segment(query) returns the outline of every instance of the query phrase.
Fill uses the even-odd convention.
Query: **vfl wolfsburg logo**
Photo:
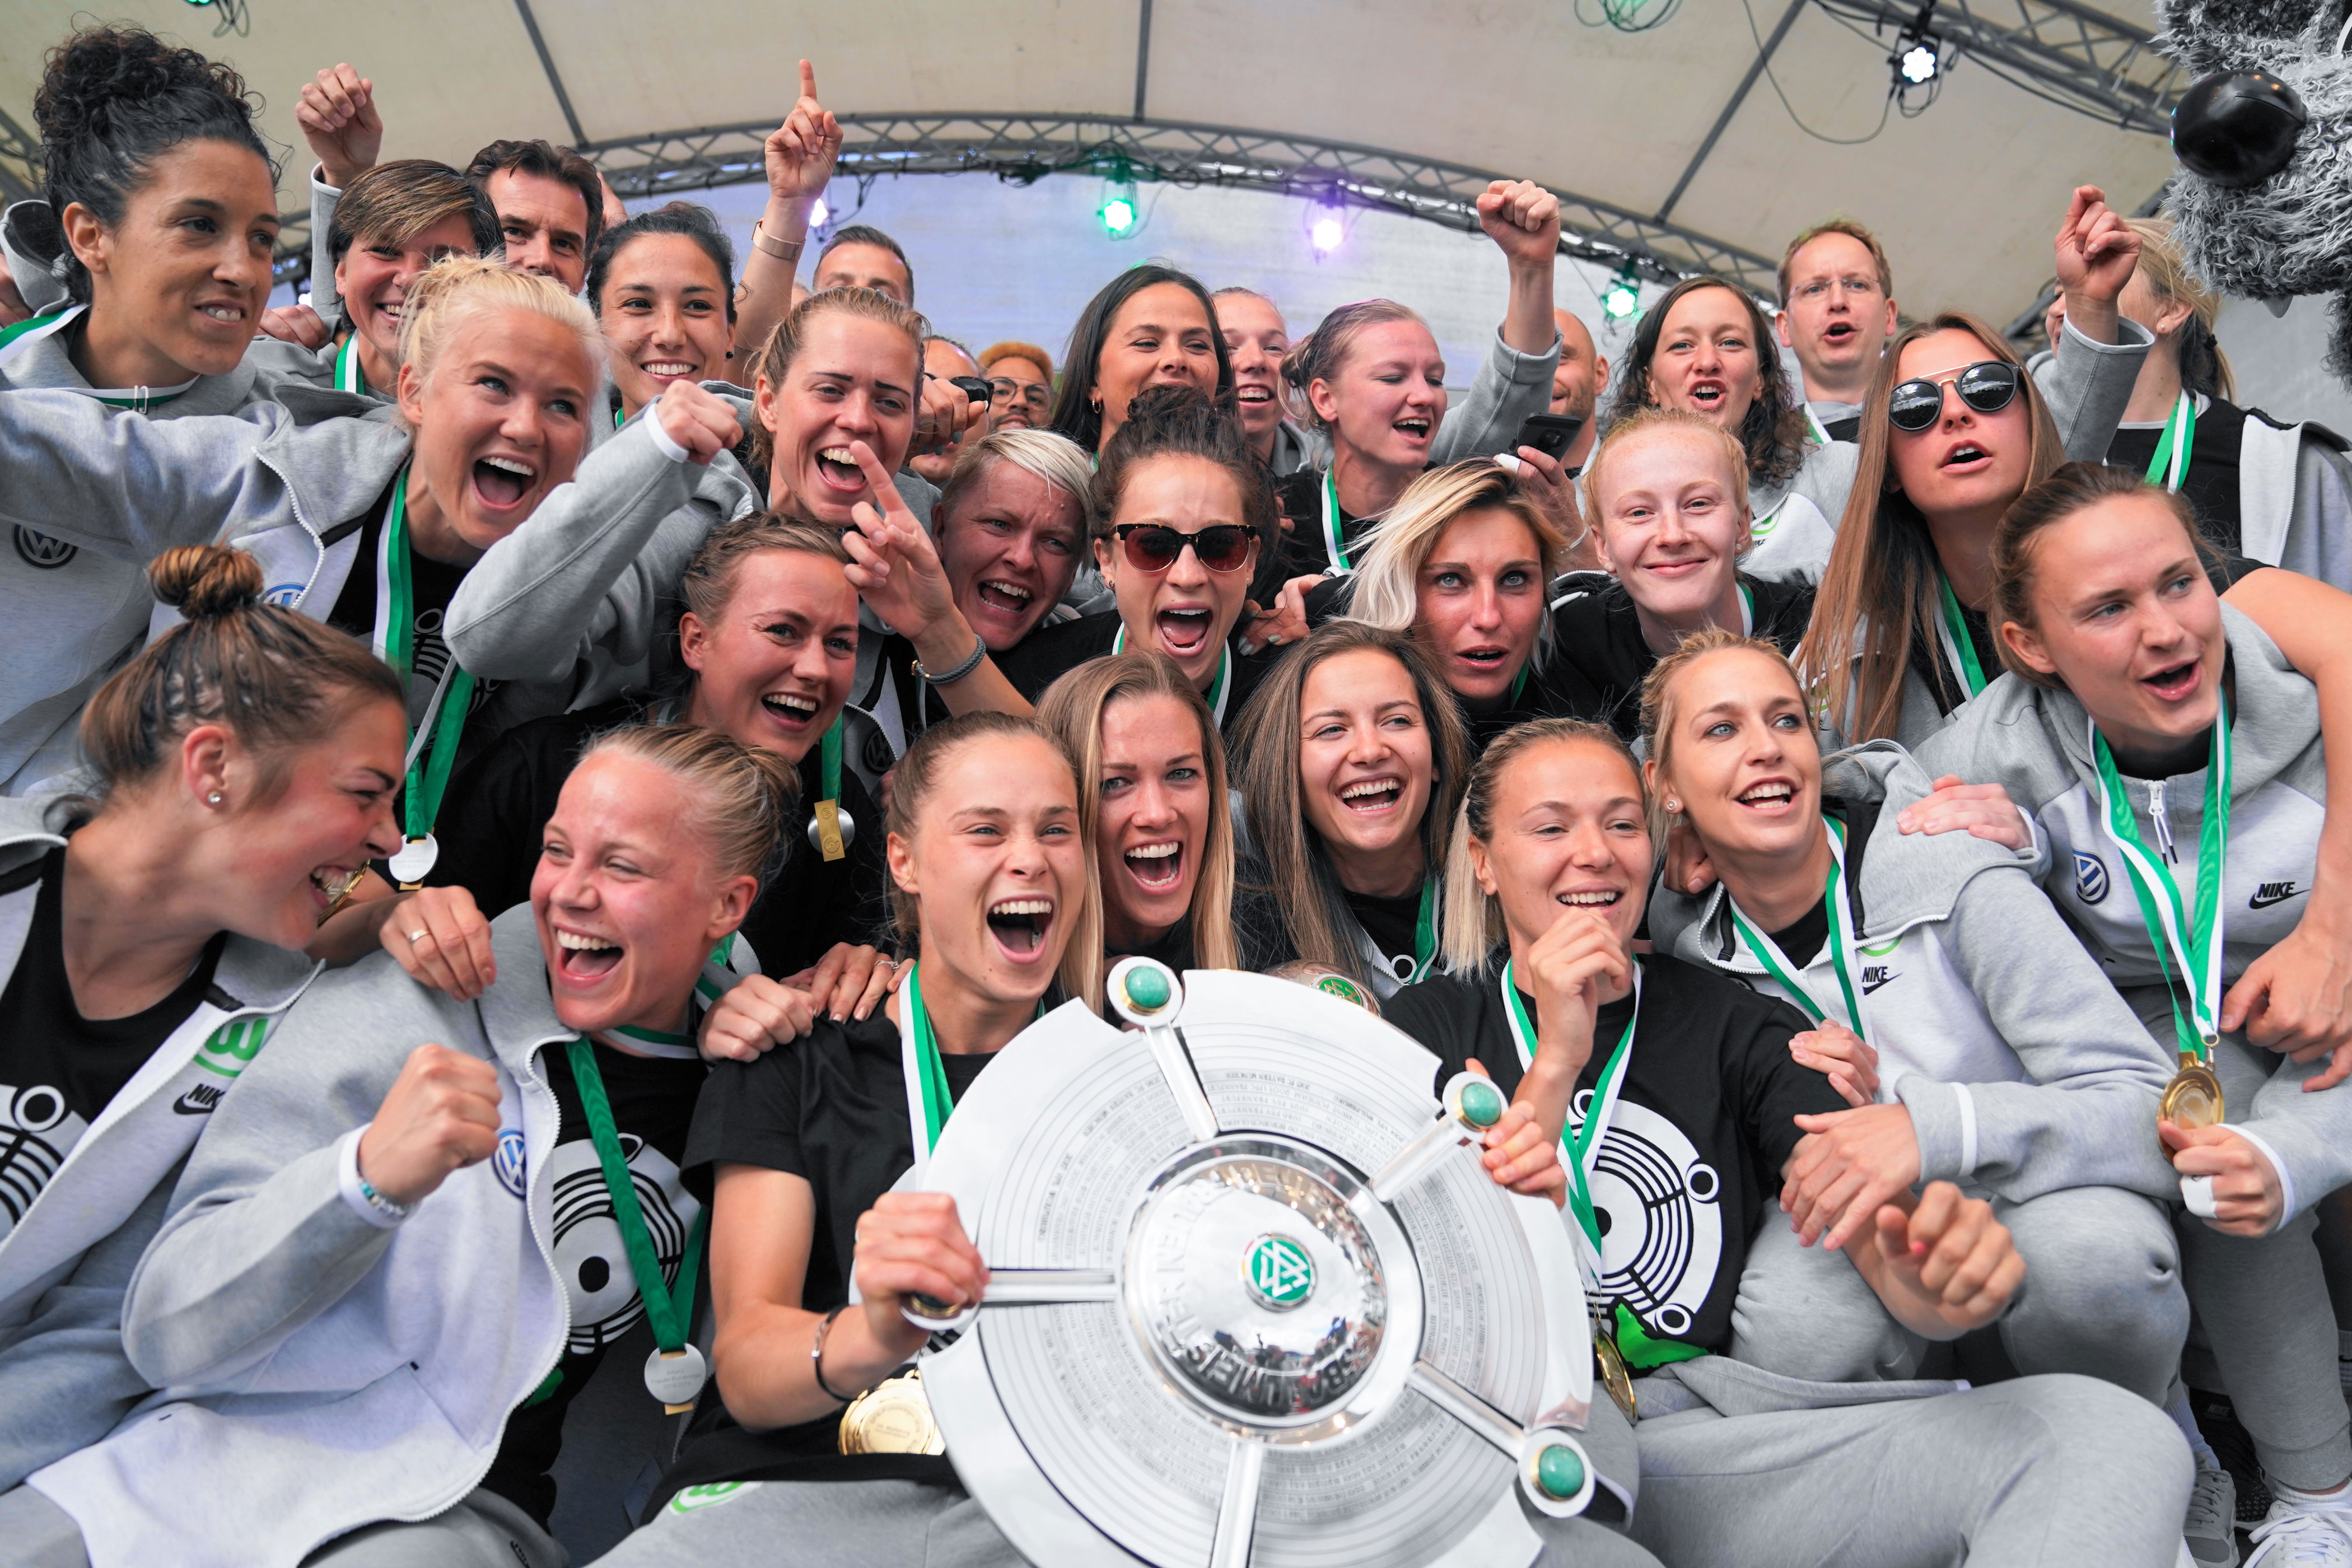
[[[761,1483],[738,1481],[690,1486],[684,1488],[671,1499],[668,1507],[671,1511],[684,1514],[731,1500],[744,1492],[747,1488],[755,1487]]]
[[[1297,1242],[1270,1233],[1255,1240],[1244,1258],[1244,1277],[1251,1296],[1260,1305],[1275,1310],[1287,1310],[1304,1304],[1315,1291],[1315,1272],[1310,1257]]]

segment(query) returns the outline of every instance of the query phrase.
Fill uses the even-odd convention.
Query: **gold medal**
[[[2222,1089],[2211,1069],[2188,1051],[2179,1055],[2179,1068],[2163,1090],[2159,1102],[2159,1117],[2187,1130],[2221,1124],[2225,1118]]]
[[[1636,1400],[1629,1373],[1605,1320],[1596,1315],[1592,1325],[1592,1339],[1598,1375],[1608,1394],[1630,1423],[1637,1419]]]
[[[922,1387],[919,1371],[912,1370],[885,1381],[862,1394],[845,1409],[839,1423],[838,1447],[843,1455],[878,1454],[943,1454],[945,1445]]]

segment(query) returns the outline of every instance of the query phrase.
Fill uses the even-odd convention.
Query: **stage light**
[[[1343,225],[1335,217],[1326,216],[1317,220],[1310,228],[1310,243],[1318,256],[1327,255],[1339,247],[1344,237]]]
[[[1097,216],[1108,236],[1113,239],[1123,238],[1134,229],[1137,220],[1137,211],[1132,198],[1124,195],[1114,195],[1107,199],[1099,208]]]
[[[828,205],[821,195],[814,203],[808,218],[808,226],[812,228],[822,227],[828,220],[830,215]]]
[[[1620,270],[1601,295],[1601,304],[1604,315],[1610,321],[1622,321],[1637,315],[1640,309],[1639,276],[1629,265]]]
[[[1923,40],[1901,52],[1896,63],[1896,69],[1903,82],[1911,86],[1924,85],[1933,79],[1941,68],[1937,47],[1932,40]]]

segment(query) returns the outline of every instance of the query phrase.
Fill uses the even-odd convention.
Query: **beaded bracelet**
[[[946,686],[968,677],[988,655],[984,639],[975,634],[975,646],[967,658],[950,669],[934,673],[926,668],[919,658],[913,662],[916,672],[933,686]]]

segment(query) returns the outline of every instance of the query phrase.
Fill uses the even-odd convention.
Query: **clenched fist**
[[[436,1190],[451,1173],[488,1158],[495,1149],[499,1129],[499,1082],[497,1068],[486,1060],[429,1042],[414,1050],[359,1145],[358,1163],[362,1175],[384,1197],[402,1205],[413,1205]]]

